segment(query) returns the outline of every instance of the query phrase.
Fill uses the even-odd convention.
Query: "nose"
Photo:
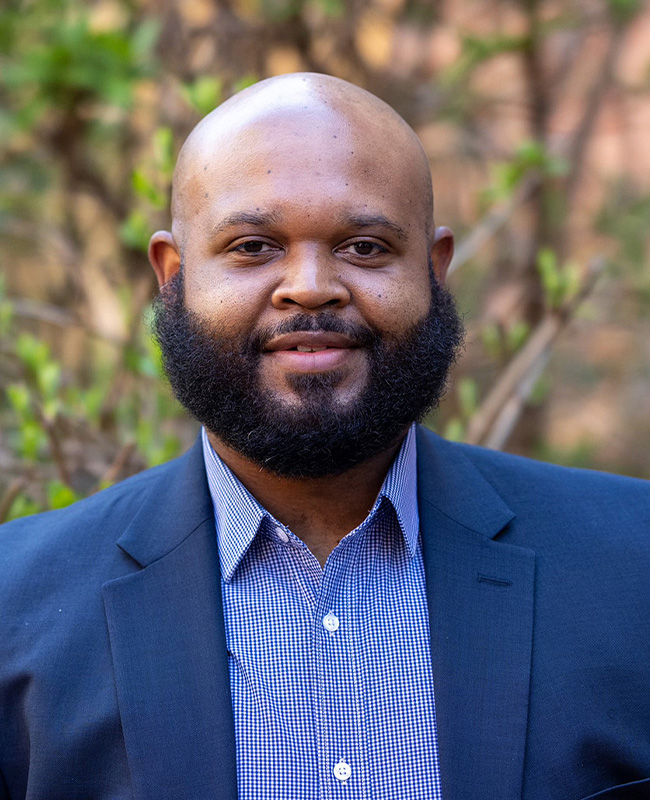
[[[284,273],[281,280],[273,291],[272,304],[276,309],[286,309],[297,305],[309,310],[315,310],[326,306],[342,308],[350,302],[351,294],[342,280],[335,256],[330,252],[319,252],[312,248],[307,248],[302,251],[286,256],[283,260]]]

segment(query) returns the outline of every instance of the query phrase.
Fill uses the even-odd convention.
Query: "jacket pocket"
[[[645,779],[615,786],[598,792],[581,799],[583,800],[650,800],[650,778]]]

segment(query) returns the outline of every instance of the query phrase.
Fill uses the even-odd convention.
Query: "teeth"
[[[297,345],[296,350],[300,352],[316,352],[321,351],[327,349],[327,346],[319,347],[298,346]]]

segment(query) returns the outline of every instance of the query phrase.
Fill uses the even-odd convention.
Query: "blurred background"
[[[429,155],[436,194],[436,223],[452,226],[459,241],[450,279],[468,328],[465,356],[455,370],[445,402],[427,423],[443,435],[556,462],[650,477],[650,7],[639,0],[352,0],[3,0],[0,16],[0,478],[0,520],[64,505],[128,475],[178,454],[191,443],[198,428],[175,403],[160,376],[158,354],[148,337],[147,317],[156,286],[145,253],[150,232],[169,225],[167,204],[174,159],[184,138],[197,120],[234,92],[262,78],[296,70],[324,72],[350,80],[384,98],[417,130]]]

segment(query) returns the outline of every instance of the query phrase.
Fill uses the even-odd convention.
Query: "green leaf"
[[[465,427],[462,421],[459,418],[455,417],[448,421],[445,427],[443,437],[451,441],[463,441],[465,433]]]
[[[98,422],[100,413],[102,409],[106,393],[103,386],[96,384],[84,391],[80,393],[78,399],[78,407],[85,417],[94,422]]]
[[[155,58],[154,49],[160,33],[161,27],[161,23],[159,19],[153,18],[148,18],[141,23],[130,36],[130,57],[136,65],[138,64],[143,74],[147,75],[152,73],[155,66]]]
[[[516,320],[507,330],[507,346],[510,353],[516,352],[525,342],[530,332],[530,326],[525,320]]]
[[[46,442],[46,436],[38,423],[33,420],[24,420],[20,427],[20,450],[22,457],[28,460],[35,460],[38,456],[40,451]]]
[[[49,361],[38,370],[36,376],[38,386],[44,398],[51,399],[56,396],[60,387],[61,377],[61,368],[59,364],[54,361]]]
[[[538,271],[547,302],[551,308],[557,308],[561,299],[562,287],[560,273],[556,255],[550,248],[544,248],[539,251],[537,261]]]
[[[233,93],[239,92],[255,84],[259,80],[257,76],[252,74],[247,75],[243,76],[236,81],[233,86]]]
[[[481,341],[488,355],[496,359],[502,355],[503,345],[501,330],[497,322],[486,323],[481,332]]]
[[[562,301],[566,302],[572,299],[578,294],[581,284],[581,272],[579,266],[574,262],[568,262],[564,265],[563,272],[563,294]]]
[[[543,248],[538,254],[537,264],[541,282],[544,290],[547,302],[551,308],[558,308],[575,297],[579,290],[581,281],[581,275],[579,267],[574,262],[568,262],[562,266],[558,264],[556,254],[549,248]]]
[[[79,498],[72,488],[71,488],[59,480],[55,480],[48,483],[47,488],[47,495],[48,505],[50,509],[59,509],[70,505],[78,500]]]
[[[543,373],[537,381],[528,400],[528,404],[532,406],[539,406],[546,400],[551,390],[551,383],[549,377]]]
[[[155,131],[153,137],[153,143],[154,155],[158,172],[167,179],[171,179],[175,163],[175,150],[173,133],[170,127],[166,126],[160,126]]]
[[[327,17],[334,19],[342,17],[345,11],[345,3],[341,0],[312,0],[314,6],[318,8]]]
[[[16,342],[16,353],[22,362],[36,375],[49,362],[50,353],[48,345],[43,341],[27,333],[21,333]]]
[[[300,12],[302,5],[302,0],[261,0],[260,3],[264,15],[269,19],[275,22],[279,22],[286,21],[294,17]],[[237,88],[235,91],[239,91]]]
[[[13,319],[13,306],[8,300],[0,300],[0,336],[7,336],[9,333]]]
[[[462,417],[466,420],[470,418],[475,411],[478,405],[478,388],[475,380],[468,377],[464,377],[459,381],[457,390]]]
[[[149,176],[141,169],[138,169],[133,172],[132,179],[132,184],[134,189],[138,195],[146,200],[156,208],[161,209],[165,207],[167,202],[166,194],[156,187],[156,186]]]
[[[27,386],[23,383],[12,383],[6,387],[6,394],[10,404],[20,417],[28,417],[31,413],[31,403],[30,394]]]
[[[146,217],[142,211],[136,209],[131,212],[129,216],[121,225],[119,231],[122,242],[133,249],[147,252],[149,239],[151,234],[151,228]]]
[[[207,76],[197,78],[192,84],[185,84],[182,88],[182,92],[190,104],[202,115],[206,115],[217,107],[221,101],[223,89],[223,82],[219,77]]]
[[[487,35],[479,37],[469,36],[462,37],[462,53],[451,66],[447,68],[441,77],[443,84],[452,85],[468,79],[475,68],[481,64],[504,53],[520,52],[526,49],[529,45],[530,40],[528,35],[518,36],[511,36],[500,34],[491,36]]]
[[[641,9],[643,5],[642,0],[606,0],[614,19],[620,24],[624,24],[630,21]]]
[[[30,515],[37,513],[41,510],[36,502],[24,494],[19,494],[14,500],[9,510],[7,517],[7,521]]]
[[[44,400],[42,408],[43,416],[48,420],[53,421],[61,412],[63,408],[61,400],[57,397],[54,397]]]

